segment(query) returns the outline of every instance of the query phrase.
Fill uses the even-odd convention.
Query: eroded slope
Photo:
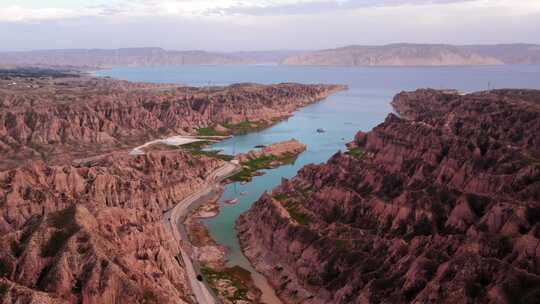
[[[244,252],[260,271],[266,274],[277,289],[278,294],[289,303],[409,303],[464,303],[468,302],[517,303],[537,303],[540,298],[540,147],[538,133],[540,129],[540,92],[519,90],[494,91],[466,95],[432,90],[419,90],[395,96],[393,105],[403,118],[390,114],[384,122],[368,133],[359,132],[346,153],[336,153],[326,164],[305,166],[294,179],[284,182],[270,194],[266,194],[238,221],[237,226]]]

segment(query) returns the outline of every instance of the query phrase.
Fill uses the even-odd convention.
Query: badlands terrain
[[[26,70],[1,70],[0,75],[0,238],[0,298],[2,303],[197,303],[181,251],[184,242],[176,240],[164,213],[205,185],[206,179],[225,163],[221,158],[195,150],[155,145],[136,155],[129,154],[132,149],[149,141],[175,135],[228,135],[270,125],[289,116],[298,108],[320,100],[344,87],[339,86],[286,84],[268,85],[242,84],[225,87],[194,88],[177,85],[158,85],[89,77],[69,72],[30,69]]]
[[[337,153],[324,164],[305,166],[292,180],[284,180],[278,188],[262,196],[236,223],[244,253],[259,271],[267,276],[284,303],[540,303],[540,136],[540,90],[498,90],[464,95],[456,91],[419,90],[397,94],[392,103],[398,115],[390,113],[385,121],[367,133],[359,132],[346,151]]]

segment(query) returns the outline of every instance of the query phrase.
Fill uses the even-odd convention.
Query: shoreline
[[[239,160],[241,167],[240,172],[250,171],[249,177],[259,175],[261,170],[270,170],[275,169],[284,165],[290,164],[290,160],[294,160],[302,153],[306,150],[306,146],[295,140],[291,140],[274,143],[261,150],[256,149],[246,153],[236,155],[235,159]],[[260,296],[259,300],[269,304],[284,303],[282,299],[277,294],[277,289],[263,273],[259,271],[251,261],[244,254],[241,244],[242,254],[246,258],[246,262],[250,265],[247,269],[245,265],[236,264],[236,265],[229,264],[230,252],[229,248],[225,245],[220,243],[213,238],[208,228],[200,221],[218,217],[220,215],[222,207],[232,204],[220,200],[221,196],[216,205],[216,213],[211,216],[202,218],[196,215],[197,212],[191,213],[188,217],[192,220],[204,225],[205,232],[217,249],[225,249],[224,255],[219,259],[218,263],[226,267],[217,267],[215,271],[228,271],[234,268],[242,269],[250,273],[250,278],[246,284],[247,287],[252,286],[257,290],[252,292],[260,292]],[[234,179],[236,175],[227,179],[228,184],[233,184],[240,181]],[[232,230],[237,235],[237,229]]]
[[[201,274],[200,266],[193,256],[193,246],[187,236],[184,223],[187,217],[196,207],[206,203],[205,197],[212,195],[219,183],[229,175],[234,173],[239,167],[233,163],[229,162],[224,165],[213,172],[207,177],[203,187],[186,198],[171,209],[163,214],[163,220],[168,223],[174,237],[179,244],[182,259],[186,268],[186,276],[197,303],[209,303],[207,304],[217,303],[214,294],[204,281],[200,281],[196,278]]]

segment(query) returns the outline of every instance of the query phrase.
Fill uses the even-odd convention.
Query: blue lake
[[[274,302],[274,295],[263,277],[254,271],[249,263],[241,253],[234,229],[235,220],[265,191],[269,191],[281,182],[281,178],[293,177],[299,169],[307,163],[322,163],[339,150],[344,150],[346,142],[350,142],[358,130],[368,131],[383,121],[392,108],[389,104],[393,96],[401,91],[419,88],[452,88],[466,92],[470,92],[492,88],[533,88],[540,89],[540,65],[511,66],[457,67],[300,67],[274,66],[192,66],[137,68],[118,68],[96,72],[100,76],[105,76],[134,81],[173,83],[181,83],[194,86],[223,85],[241,82],[274,83],[283,82],[347,84],[350,90],[338,93],[319,103],[308,106],[298,111],[291,118],[263,131],[235,137],[217,144],[211,148],[222,149],[227,153],[241,153],[251,150],[257,145],[271,143],[295,138],[308,146],[307,151],[302,154],[294,164],[267,171],[265,175],[254,178],[252,182],[245,185],[237,183],[228,185],[222,199],[239,198],[239,203],[235,205],[223,205],[219,216],[205,221],[213,237],[220,243],[229,248],[228,261],[229,265],[239,265],[251,271],[257,284],[263,291],[263,300],[269,303]],[[324,128],[326,133],[316,133],[317,128]],[[248,192],[244,197],[238,194],[243,191]]]

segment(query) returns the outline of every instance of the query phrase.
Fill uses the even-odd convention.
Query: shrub
[[[288,195],[285,193],[278,193],[274,195],[273,198],[281,202],[283,202],[288,199]]]
[[[540,296],[540,280],[535,276],[523,273],[519,273],[508,279],[504,284],[502,288],[507,298],[508,303],[512,304],[516,303],[538,303],[538,299]]]
[[[142,302],[143,304],[158,303],[157,298],[153,291],[146,289],[143,293],[143,297]]]
[[[535,225],[536,223],[540,221],[540,206],[532,206],[528,205],[525,211],[526,218],[531,225]]]
[[[298,206],[295,204],[287,204],[285,207],[289,214],[298,224],[303,225],[309,225],[310,221],[310,217],[306,214],[298,210]]]
[[[41,257],[51,257],[57,254],[67,242],[69,238],[77,232],[80,228],[75,221],[75,208],[76,207],[72,206],[62,210],[54,213],[50,215],[49,220],[50,225],[57,229],[53,233],[48,241],[42,246],[41,251]]]
[[[432,225],[430,221],[429,221],[427,217],[424,217],[413,226],[413,230],[415,235],[422,235],[427,236],[432,234]]]
[[[9,289],[9,285],[5,283],[1,282],[0,283],[0,298],[1,298],[6,294]]]
[[[479,217],[483,216],[485,209],[489,203],[490,202],[489,198],[470,193],[466,194],[466,199],[469,206],[478,217]]]

